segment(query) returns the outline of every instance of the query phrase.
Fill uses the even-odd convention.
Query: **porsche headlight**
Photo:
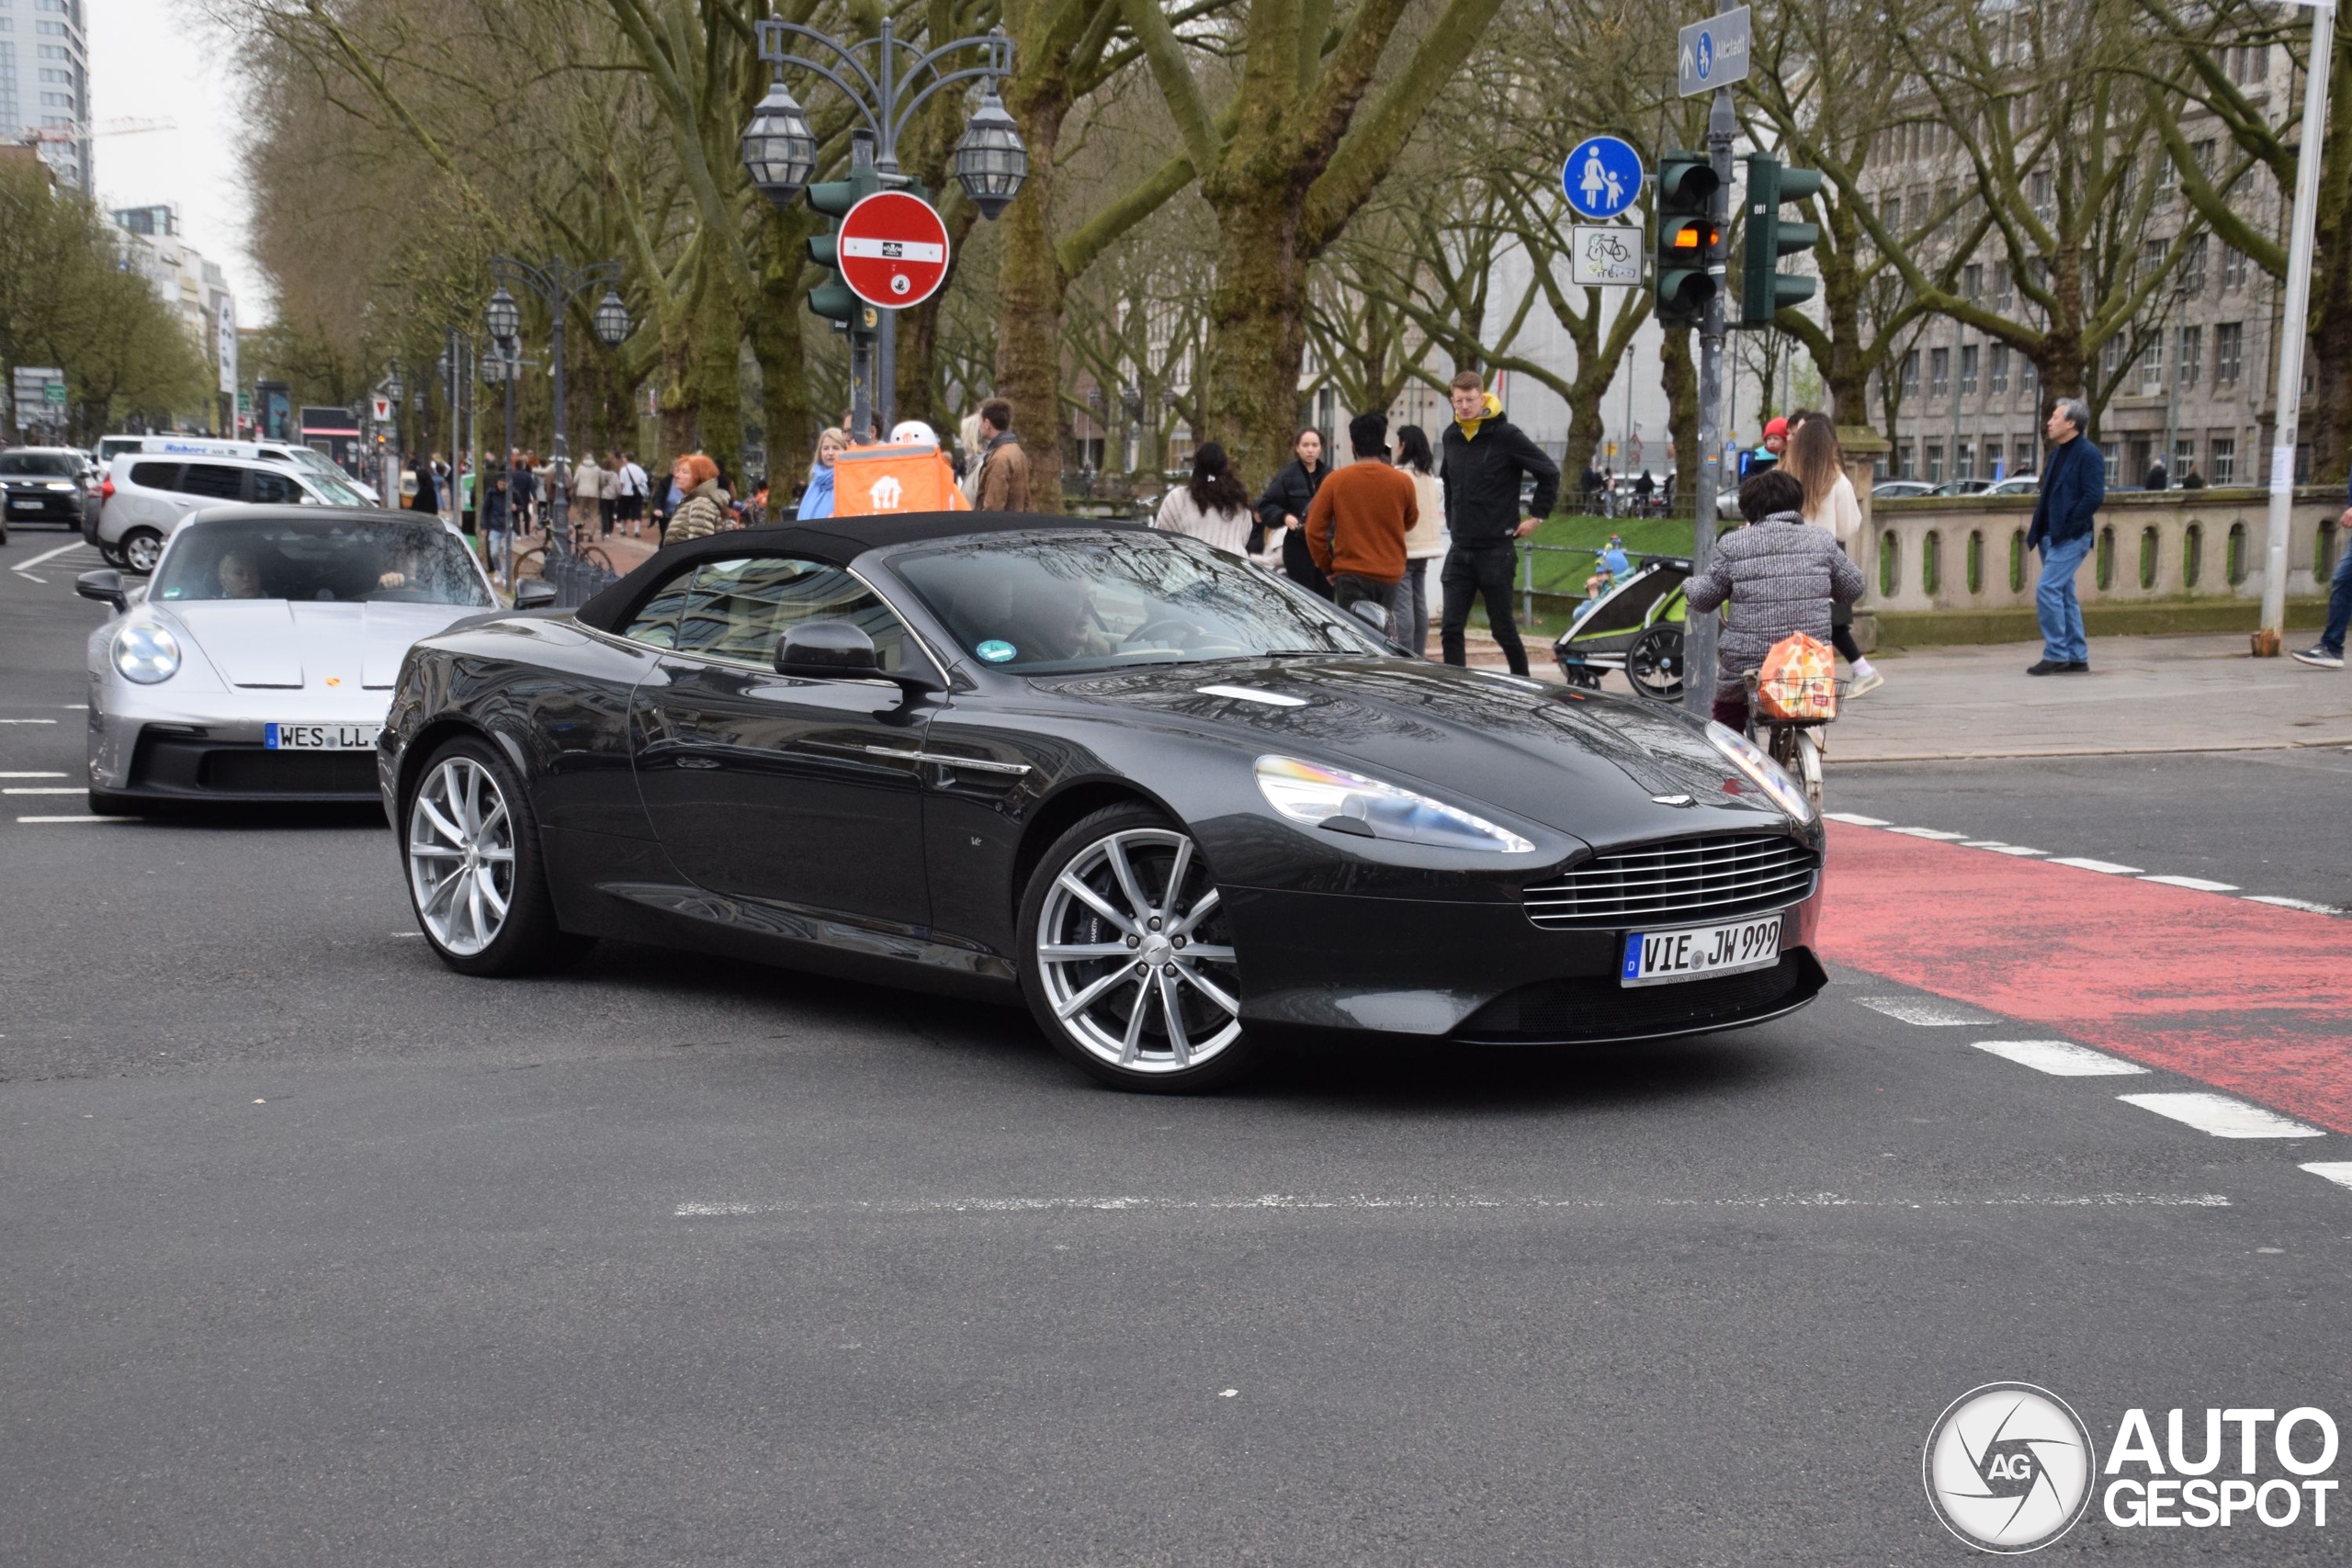
[[[1741,734],[1719,723],[1710,722],[1706,728],[1710,739],[1742,773],[1758,784],[1775,803],[1800,823],[1810,821],[1812,813],[1804,790],[1769,754]]]
[[[153,684],[170,679],[180,668],[183,656],[175,637],[164,627],[149,623],[134,623],[123,627],[115,637],[112,655],[115,667],[125,679],[140,684]]]
[[[1254,773],[1261,795],[1277,812],[1292,821],[1317,828],[1338,821],[1332,829],[1362,836],[1449,849],[1510,853],[1532,852],[1533,845],[1524,838],[1459,808],[1407,789],[1337,769],[1286,757],[1269,755],[1256,760]]]

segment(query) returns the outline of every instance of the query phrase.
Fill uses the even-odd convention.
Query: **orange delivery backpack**
[[[950,460],[938,446],[922,443],[851,446],[836,457],[834,467],[835,517],[901,514],[971,509],[958,488]]]
[[[1758,677],[1758,704],[1763,717],[1784,721],[1825,721],[1836,718],[1838,695],[1832,648],[1801,631],[1776,643],[1766,656]]]

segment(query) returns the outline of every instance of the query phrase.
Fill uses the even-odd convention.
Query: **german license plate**
[[[1623,987],[1667,984],[1770,966],[1778,961],[1782,917],[1776,913],[1745,921],[1662,931],[1628,933],[1624,940],[1621,977]]]
[[[266,726],[265,747],[275,750],[372,750],[377,744],[381,726],[370,725],[298,724],[270,723]]]

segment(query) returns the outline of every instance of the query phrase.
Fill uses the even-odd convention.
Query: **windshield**
[[[77,478],[82,472],[82,461],[76,455],[31,451],[0,452],[0,474],[30,475],[62,478]]]
[[[301,464],[308,480],[328,504],[365,508],[372,505],[366,496],[353,487],[340,469],[322,461],[318,468]]]
[[[891,565],[969,655],[999,668],[1043,673],[1157,663],[1184,663],[1293,652],[1377,656],[1390,650],[1326,602],[1182,535],[1138,532],[1094,536],[1060,535],[995,536],[896,558]]]
[[[159,566],[150,598],[179,602],[232,599],[424,603],[493,607],[465,545],[437,523],[339,519],[269,520],[206,522],[182,529]]]

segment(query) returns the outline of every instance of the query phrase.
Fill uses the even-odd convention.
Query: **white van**
[[[314,476],[330,477],[360,492],[372,506],[381,500],[375,488],[353,477],[316,449],[297,443],[248,441],[186,434],[115,434],[102,436],[95,450],[100,468],[106,468],[115,457],[134,454],[161,454],[220,457],[271,461],[289,466]]]
[[[192,457],[141,453],[118,456],[108,466],[97,521],[87,536],[109,561],[143,575],[153,570],[171,533],[186,516],[202,508],[235,504],[370,506],[336,468],[324,475],[289,468],[275,459],[201,454]]]

